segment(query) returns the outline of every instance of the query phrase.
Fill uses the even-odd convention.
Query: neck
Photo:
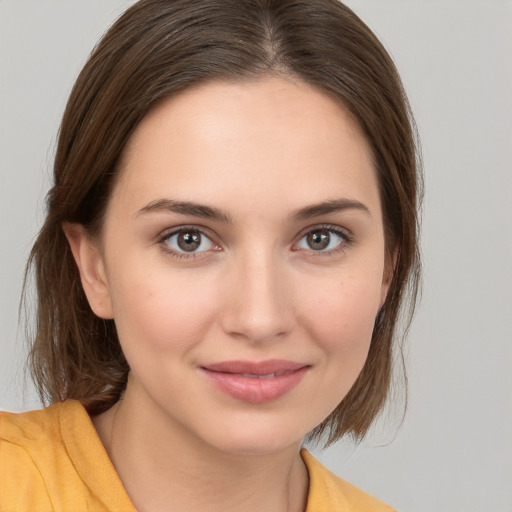
[[[300,443],[275,452],[260,454],[225,453],[199,440],[179,425],[169,423],[151,407],[135,407],[128,391],[125,398],[104,414],[93,418],[93,422],[126,491],[138,512],[162,511],[169,508],[191,512],[235,512],[269,511],[304,512],[306,506],[308,486],[307,472],[299,454]]]

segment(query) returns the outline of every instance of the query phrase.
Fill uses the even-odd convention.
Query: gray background
[[[372,27],[394,56],[408,91],[422,136],[426,176],[423,246],[425,272],[423,299],[408,342],[409,404],[406,420],[399,429],[400,412],[389,411],[387,423],[382,422],[359,448],[345,442],[322,453],[321,457],[335,472],[405,512],[512,512],[512,189],[512,1],[500,0],[351,0],[347,3]],[[59,120],[74,79],[101,33],[132,1],[111,0],[0,0],[0,333],[0,409],[23,410],[39,406],[31,386],[22,394],[23,337],[17,328],[17,311],[25,259],[41,221]]]

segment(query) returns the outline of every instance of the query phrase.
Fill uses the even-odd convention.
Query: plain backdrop
[[[346,442],[317,453],[336,473],[405,512],[512,512],[512,31],[512,1],[500,0],[349,0],[349,4],[380,37],[396,61],[409,94],[422,138],[426,179],[423,238],[424,276],[423,298],[408,341],[409,401],[407,416],[399,429],[400,409],[358,447]],[[131,2],[119,0],[0,0],[0,408],[21,411],[40,406],[30,384],[23,394],[22,366],[25,355],[23,333],[18,330],[18,307],[25,259],[41,222],[59,121],[72,84],[99,36]]]

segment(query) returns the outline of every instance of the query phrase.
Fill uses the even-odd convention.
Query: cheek
[[[329,356],[336,355],[346,362],[353,360],[357,364],[363,364],[369,347],[374,326],[375,319],[380,303],[381,278],[379,274],[370,275],[359,272],[352,275],[345,275],[341,277],[331,276],[328,287],[311,287],[312,293],[302,294],[305,298],[301,308],[303,312],[302,322],[307,328],[311,335]]]
[[[114,315],[121,344],[126,352],[135,350],[140,354],[144,350],[163,352],[170,349],[177,351],[187,350],[200,342],[209,326],[214,313],[215,304],[214,287],[209,285],[198,275],[192,280],[189,273],[171,272],[153,265],[149,272],[124,272],[124,278],[113,281],[119,283],[112,291]],[[127,273],[131,278],[126,279]]]
[[[376,315],[380,301],[380,278],[373,276],[362,279],[366,274],[357,273],[352,277],[344,273],[340,276],[331,276],[328,288],[311,287],[315,292],[303,294],[302,313],[300,320],[303,328],[307,331],[309,339],[314,341],[317,366],[317,381],[308,403],[311,404],[308,413],[316,422],[310,425],[312,429],[328,416],[344,399],[360,373],[366,361],[371,341]]]

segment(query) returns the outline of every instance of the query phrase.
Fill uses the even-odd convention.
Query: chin
[[[297,429],[297,425],[292,425],[288,418],[288,425],[278,425],[275,421],[266,418],[234,422],[228,425],[222,424],[206,433],[203,438],[209,445],[222,452],[237,455],[267,455],[295,447],[298,449],[307,431]]]
[[[302,442],[302,438],[293,441],[289,440],[285,441],[284,440],[265,438],[267,439],[251,439],[231,440],[225,443],[219,443],[214,447],[225,453],[237,456],[263,456],[278,453],[291,448],[294,447],[298,448]]]

